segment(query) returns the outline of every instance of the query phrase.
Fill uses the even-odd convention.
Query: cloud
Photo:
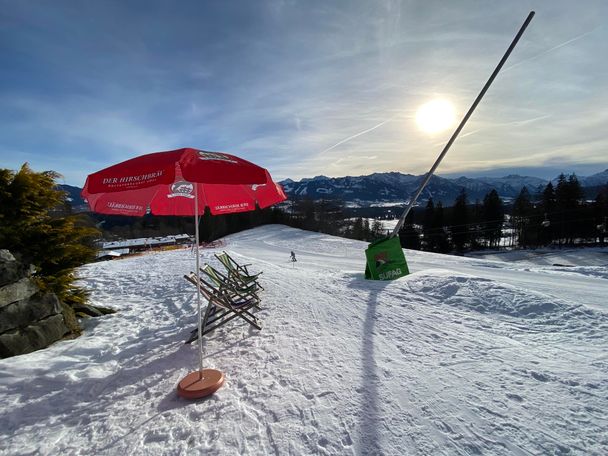
[[[430,137],[417,130],[412,116],[418,106],[434,96],[449,98],[463,116],[522,21],[530,2],[444,2],[352,1],[348,6],[324,1],[199,2],[185,1],[175,5],[151,0],[144,11],[129,2],[102,2],[84,6],[68,2],[1,2],[5,19],[0,34],[5,70],[0,76],[3,135],[0,151],[3,166],[17,167],[26,157],[34,168],[51,166],[76,185],[90,172],[141,153],[187,146],[231,152],[268,167],[275,177],[301,178],[319,174],[344,175],[381,171],[426,172],[451,133]],[[556,1],[539,11],[506,66],[510,70],[500,74],[439,169],[465,172],[491,166],[542,165],[554,155],[572,155],[582,162],[606,163],[605,110],[608,94],[604,78],[608,64],[598,58],[608,33],[601,21],[608,9],[603,2],[590,1],[585,8],[564,0]]]

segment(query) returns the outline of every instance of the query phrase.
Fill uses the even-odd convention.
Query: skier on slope
[[[294,251],[291,251],[291,260],[292,262],[296,262],[297,261]]]

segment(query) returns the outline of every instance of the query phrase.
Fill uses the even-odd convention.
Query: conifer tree
[[[470,217],[468,212],[466,191],[463,187],[460,193],[456,199],[453,209],[451,227],[452,241],[456,250],[460,252],[464,250],[465,246],[467,246],[469,242],[469,223]]]
[[[420,235],[418,231],[414,226],[413,219],[414,221],[414,210],[412,209],[407,216],[404,222],[403,226],[399,232],[400,243],[403,248],[413,249],[416,250],[420,250],[421,245],[420,240]]]
[[[384,235],[384,231],[382,223],[378,220],[374,220],[371,226],[371,232],[370,234],[371,240],[375,240],[383,236]]]
[[[554,188],[553,183],[549,181],[542,193],[542,207],[545,213],[550,214],[555,210],[556,201],[556,197]]]
[[[475,203],[473,207],[472,212],[470,216],[469,240],[471,249],[475,250],[480,248],[484,240],[483,223],[483,207],[479,199],[476,199]]]
[[[363,240],[364,238],[364,225],[363,220],[360,216],[354,220],[352,227],[352,237],[355,239]]]
[[[533,245],[534,238],[531,226],[532,226],[532,222],[531,218],[533,215],[534,209],[528,189],[524,186],[515,200],[513,206],[512,217],[514,230],[517,237],[517,241],[519,246],[524,248]]]
[[[600,245],[604,245],[606,236],[608,235],[608,184],[603,188],[602,188],[596,197],[593,204],[593,211],[596,227],[596,232]]]
[[[496,190],[494,189],[485,195],[482,208],[482,224],[484,236],[485,239],[489,248],[497,248],[500,246],[500,242],[502,235],[502,231],[504,220],[504,210],[502,202]]]
[[[541,199],[541,206],[543,213],[543,220],[541,223],[541,228],[540,232],[541,242],[544,245],[552,244],[554,235],[553,234],[555,227],[556,196],[554,186],[550,180],[542,192]]]
[[[440,200],[435,207],[431,197],[430,198],[425,209],[423,220],[423,232],[424,250],[442,253],[448,253],[451,249],[451,245],[446,230],[443,205]]]
[[[435,209],[434,214],[434,218],[433,222],[434,230],[435,242],[437,246],[437,252],[444,253],[448,253],[452,248],[446,229],[446,224],[445,222],[443,205],[441,201],[439,201]]]
[[[369,220],[366,217],[363,222],[363,235],[362,239],[368,241],[372,241],[371,237],[372,237]]]
[[[438,246],[435,244],[436,238],[434,234],[435,225],[434,227],[435,217],[435,208],[433,199],[429,197],[423,216],[422,226],[423,236],[423,244],[424,250],[431,251],[438,251]]]
[[[566,180],[565,174],[561,174],[558,179],[558,183],[556,189],[556,208],[559,214],[558,221],[557,233],[560,238],[560,243],[573,244],[576,236],[577,226],[578,220],[582,218],[580,210],[580,201],[583,196],[582,188],[575,174],[571,174]]]
[[[93,245],[93,238],[99,234],[82,216],[67,215],[66,194],[55,187],[55,180],[60,176],[53,171],[33,172],[26,163],[17,173],[4,169],[0,170],[0,248],[9,250],[20,257],[25,262],[33,264],[36,268],[35,277],[42,289],[54,292],[60,300],[69,305],[85,303],[87,295],[85,291],[75,285],[74,268],[91,261],[95,258],[96,249]]]

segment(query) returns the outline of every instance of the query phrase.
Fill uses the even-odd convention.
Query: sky
[[[336,177],[390,171],[418,174],[426,173],[453,132],[424,133],[413,119],[419,106],[434,98],[448,99],[454,105],[458,121],[464,116],[531,9],[537,13],[508,61],[437,171],[441,175],[503,175],[517,173],[553,178],[561,171],[585,176],[608,169],[608,27],[608,3],[602,0],[500,1],[487,0],[323,1],[268,0],[245,1],[74,1],[0,0],[0,168],[18,170],[25,161],[36,171],[53,170],[63,174],[62,183],[82,186],[88,174],[141,154],[187,147],[231,153],[268,168],[276,180],[324,175]]]

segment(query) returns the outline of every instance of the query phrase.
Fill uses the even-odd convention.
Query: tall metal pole
[[[391,237],[396,236],[403,225],[408,214],[416,202],[418,198],[430,180],[435,171],[457,137],[492,83],[516,45],[535,14],[535,12],[531,11],[515,37],[504,55],[486,83],[444,148],[439,156],[427,174],[414,196],[409,203],[390,236]]]
[[[195,231],[196,253],[196,267],[197,289],[197,302],[198,324],[198,337],[199,359],[199,371],[202,376],[203,366],[203,357],[202,334],[201,302],[201,287],[199,273],[200,275],[199,254],[199,228],[198,205],[198,187],[196,182],[194,183],[195,201]]]

